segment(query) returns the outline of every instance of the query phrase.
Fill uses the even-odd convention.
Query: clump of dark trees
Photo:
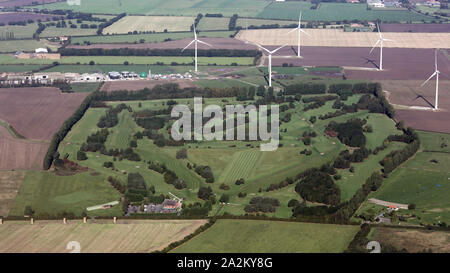
[[[254,213],[258,212],[269,213],[273,213],[276,211],[276,207],[280,206],[280,204],[279,200],[275,198],[263,197],[254,197],[250,200],[249,205],[245,205],[244,211],[248,213]]]

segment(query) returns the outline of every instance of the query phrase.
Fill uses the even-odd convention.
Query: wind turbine
[[[379,69],[380,71],[384,69],[382,68],[383,48],[383,42],[387,41],[389,42],[393,42],[393,40],[383,38],[383,37],[380,31],[378,23],[377,24],[377,28],[379,36],[379,38],[371,50],[370,53],[372,53],[372,52],[379,43],[380,47],[380,62]]]
[[[246,17],[245,21],[246,25],[245,38],[245,44],[248,44],[247,36],[248,30],[248,20]]]
[[[301,34],[302,32],[307,35],[310,36],[310,34],[306,32],[302,29],[301,28],[301,13],[300,11],[298,26],[287,33],[285,34],[288,34],[297,30],[298,32],[298,44],[297,57],[301,57],[300,52]]]
[[[438,96],[439,88],[438,90],[439,84],[439,74],[442,73],[438,70],[437,59],[437,50],[435,50],[435,70],[433,74],[424,82],[421,85],[422,87],[431,79],[435,76],[436,76],[436,88],[435,99],[435,103],[434,110],[437,110],[438,108]]]
[[[195,25],[195,21],[193,27],[194,35],[194,40],[191,41],[186,47],[182,49],[182,52],[186,49],[191,45],[194,43],[195,45],[195,61],[194,59],[195,67],[195,72],[199,71],[198,70],[197,68],[198,66],[198,60],[197,53],[198,43],[204,44],[210,47],[212,47],[213,46],[205,42],[198,40]]]
[[[269,62],[268,66],[269,74],[269,87],[270,87],[273,85],[271,84],[272,80],[272,54],[276,53],[277,51],[286,46],[287,45],[284,45],[280,47],[276,48],[276,49],[271,51],[265,48],[260,45],[255,43],[258,47],[266,51],[269,55]]]

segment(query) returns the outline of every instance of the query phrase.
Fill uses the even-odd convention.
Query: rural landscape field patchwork
[[[447,1],[349,1],[193,0],[108,0],[54,1],[0,0],[0,253],[170,253],[174,255],[216,253],[448,253],[450,238],[450,14]]]

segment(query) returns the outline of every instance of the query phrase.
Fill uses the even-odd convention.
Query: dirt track
[[[369,198],[371,199],[367,200],[371,203],[383,206],[394,206],[400,209],[408,209],[408,205],[407,204],[403,204],[391,202],[381,200],[373,198]]]

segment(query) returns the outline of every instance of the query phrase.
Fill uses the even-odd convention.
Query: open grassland
[[[341,47],[366,47],[370,48],[374,45],[378,38],[377,32],[345,32],[339,29],[305,29],[310,35],[302,35],[302,46],[318,46]],[[384,38],[393,40],[393,42],[386,42],[383,46],[389,48],[450,48],[450,33],[418,33],[400,32],[398,33],[388,32],[383,34]],[[285,34],[290,30],[286,29],[253,29],[240,31],[236,37],[241,40],[245,40],[263,45],[287,45],[296,46],[298,42],[297,33]]]
[[[443,231],[436,231],[413,229],[407,229],[383,227],[377,227],[372,229],[370,239],[380,242],[383,251],[383,245],[389,245],[394,247],[399,250],[405,249],[410,253],[414,253],[426,251],[430,251],[434,253],[448,253],[450,250],[450,233]]]
[[[96,35],[97,31],[97,28],[81,28],[81,24],[85,24],[89,25],[94,24],[99,25],[99,22],[82,21],[81,23],[77,23],[76,20],[72,20],[73,25],[75,25],[78,27],[74,28],[73,28],[68,24],[66,28],[59,28],[55,26],[50,26],[46,27],[42,33],[41,32],[40,37],[49,37],[70,36],[77,36],[92,35]]]
[[[173,32],[171,33],[162,33],[140,34],[113,35],[94,36],[74,37],[71,40],[71,44],[83,44],[86,42],[93,44],[126,43],[140,43],[142,39],[147,43],[154,43],[163,42],[169,39],[172,40],[177,40],[194,37],[192,32]],[[208,31],[206,32],[199,32],[198,35],[199,38],[205,37],[220,38],[226,38],[235,33],[232,31]]]
[[[206,220],[138,220],[134,221],[126,220],[119,220],[117,224],[110,222],[95,221],[84,224],[80,221],[69,221],[66,225],[59,221],[37,221],[34,225],[30,225],[28,222],[16,221],[7,222],[0,226],[0,252],[5,253],[69,253],[72,249],[65,248],[70,241],[76,241],[80,243],[80,253],[147,253],[163,249],[173,242],[180,240],[193,232],[202,225],[206,223]]]
[[[416,209],[407,212],[401,211],[402,215],[409,215],[410,218],[409,222],[417,224],[431,224],[440,222],[444,222],[448,223],[450,219],[450,205],[448,197],[450,193],[450,166],[449,160],[450,156],[447,147],[440,148],[441,143],[445,143],[449,135],[419,132],[419,134],[424,150],[431,150],[435,152],[419,152],[411,159],[396,170],[385,179],[381,187],[378,191],[371,194],[368,198],[375,198],[391,202],[406,204],[416,204]],[[357,212],[360,214],[365,211],[375,211],[380,209],[376,205],[366,204]],[[434,134],[433,139],[429,134]],[[410,217],[411,215],[415,215],[415,217]]]
[[[182,64],[189,64],[193,63],[193,57],[183,56],[182,57],[176,56],[161,57],[159,56],[69,56],[67,57],[62,57],[58,62],[62,64],[88,64],[92,61],[96,64],[112,64],[117,65],[122,64],[127,61],[131,64],[154,64],[159,63],[168,65],[173,63]],[[222,65],[230,65],[235,62],[238,65],[249,65],[253,64],[253,58],[249,57],[198,57],[198,65],[205,65],[211,64]],[[42,59],[17,59],[10,55],[0,55],[0,64],[51,64],[56,60]]]
[[[224,30],[228,30],[229,26],[230,18],[226,17],[203,17],[200,21],[197,27],[198,30],[203,31]]]
[[[182,17],[160,16],[126,16],[118,21],[112,25],[103,30],[103,34],[111,34],[116,33],[118,34],[131,32],[136,31],[153,31],[158,32],[185,31],[189,31],[191,26],[194,21],[194,17]]]
[[[24,211],[26,206],[30,206],[37,212],[36,216],[48,214],[55,215],[65,212],[72,212],[80,217],[87,207],[106,203],[120,199],[119,193],[110,185],[105,176],[99,173],[93,173],[89,171],[70,176],[57,176],[53,172],[29,171],[26,174],[23,182],[9,215],[16,216],[24,216]],[[88,212],[88,215],[92,216],[110,214],[121,215],[121,208],[119,204],[108,210],[99,210]]]
[[[264,221],[246,220],[218,220],[211,228],[190,240],[184,244],[173,250],[173,252],[182,253],[282,253],[303,252],[316,253],[340,253],[345,250],[359,228],[358,226],[351,226],[320,224]]]
[[[6,38],[7,33],[13,33],[14,40],[15,39],[19,39],[32,38],[38,27],[37,24],[28,24],[27,26],[23,26],[11,25],[0,26],[0,39],[2,44]]]
[[[70,9],[76,11],[96,13],[119,14],[125,12],[128,14],[159,15],[191,16],[195,16],[199,13],[205,14],[208,13],[221,13],[225,16],[231,16],[237,13],[242,16],[255,16],[263,10],[271,2],[263,0],[259,1],[249,0],[194,0],[190,1],[170,0],[163,1],[157,0],[149,0],[145,1],[135,0],[122,0],[122,5],[117,5],[117,1],[113,0],[85,0],[82,5],[74,5],[70,6],[63,2],[59,3],[47,4],[44,6],[34,6],[38,8],[55,9]]]
[[[8,215],[9,211],[13,205],[16,196],[22,183],[25,173],[24,171],[0,171],[0,215],[5,217]]]
[[[0,52],[3,53],[13,53],[19,51],[29,52],[33,52],[37,48],[45,48],[47,47],[46,43],[42,40],[41,41],[37,41],[33,39],[28,39],[30,40],[12,40],[0,41]]]
[[[418,133],[420,138],[422,147],[423,147],[424,151],[437,152],[449,153],[450,156],[450,134],[438,133],[422,131],[418,131],[417,133]]]
[[[1,65],[0,68],[0,72],[30,72],[34,70],[38,69],[42,66],[40,65]]]

